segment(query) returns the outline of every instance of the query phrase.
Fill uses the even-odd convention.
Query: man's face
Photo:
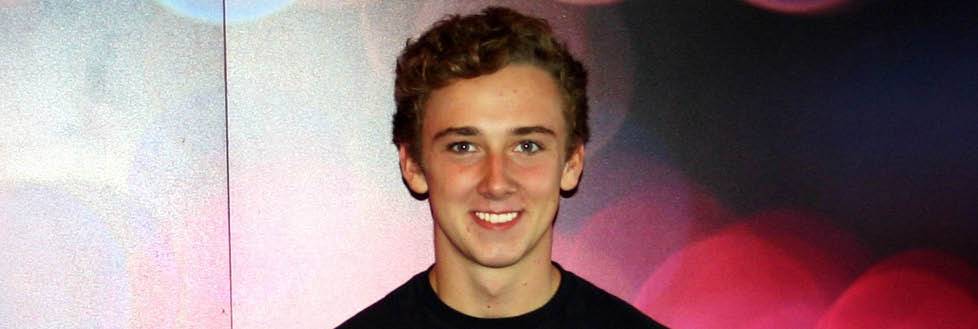
[[[421,164],[410,157],[406,149],[401,147],[402,172],[410,188],[417,193],[428,193],[431,210],[436,224],[436,248],[449,248],[444,254],[487,267],[498,268],[514,265],[531,253],[546,253],[549,259],[553,222],[557,211],[560,189],[571,190],[577,185],[583,165],[583,145],[574,149],[569,158],[567,153],[568,125],[562,113],[563,102],[555,81],[548,73],[534,66],[512,64],[492,74],[455,82],[432,93],[427,100],[421,132]]]

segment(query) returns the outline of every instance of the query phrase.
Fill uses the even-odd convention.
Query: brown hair
[[[572,148],[587,142],[589,138],[587,119],[588,106],[586,92],[587,74],[582,64],[571,56],[564,44],[556,40],[548,23],[543,19],[526,16],[508,8],[488,7],[478,14],[465,16],[453,15],[440,20],[416,40],[409,40],[397,61],[395,87],[396,112],[393,118],[393,141],[396,146],[408,145],[411,158],[420,161],[420,143],[418,136],[422,126],[423,106],[431,92],[458,80],[472,78],[493,73],[512,63],[531,64],[548,72],[555,80],[564,99],[564,116],[570,131],[568,147]]]

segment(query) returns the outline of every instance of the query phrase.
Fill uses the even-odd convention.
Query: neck
[[[458,253],[457,249],[445,244],[450,243],[436,228],[435,246],[436,262],[429,277],[429,281],[439,298],[448,306],[466,315],[481,318],[497,318],[517,316],[530,312],[541,307],[549,301],[556,292],[560,282],[560,273],[551,262],[552,231],[548,232],[522,259],[509,266],[496,268],[483,266]]]

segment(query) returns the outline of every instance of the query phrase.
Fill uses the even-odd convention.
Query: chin
[[[511,255],[494,255],[482,257],[476,256],[472,257],[472,261],[482,266],[490,268],[504,268],[509,267],[519,262],[522,258],[522,257]]]

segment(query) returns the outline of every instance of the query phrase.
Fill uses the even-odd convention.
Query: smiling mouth
[[[519,212],[492,213],[488,212],[481,212],[478,211],[474,212],[476,217],[485,222],[493,224],[500,224],[507,223],[512,221],[518,216]]]

